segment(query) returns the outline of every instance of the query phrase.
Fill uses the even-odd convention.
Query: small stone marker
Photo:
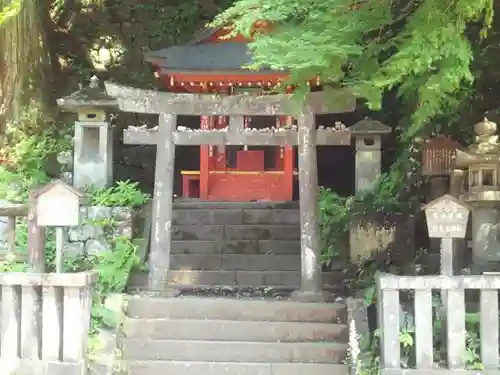
[[[450,195],[445,195],[430,202],[423,207],[426,217],[428,232],[430,238],[441,238],[441,275],[453,276],[453,238],[465,238],[470,210],[469,206],[460,202],[455,198]]]
[[[80,222],[80,199],[84,196],[72,187],[61,180],[57,180],[40,189],[34,194],[37,225],[40,227],[56,227],[56,272],[61,272],[62,268],[63,234],[63,227],[78,226]]]

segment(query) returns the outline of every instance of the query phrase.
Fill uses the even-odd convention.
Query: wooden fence
[[[458,375],[486,373],[491,374],[500,374],[499,365],[499,325],[498,292],[500,288],[500,277],[496,275],[468,276],[400,276],[381,274],[377,277],[378,316],[381,338],[381,375]],[[480,297],[480,353],[484,371],[465,371],[466,335],[466,315],[465,292],[468,289],[478,290]],[[401,369],[400,322],[400,292],[404,290],[414,291],[415,345],[416,369]],[[441,291],[446,319],[447,367],[437,366],[433,354],[434,345],[433,338],[433,316],[432,291]]]
[[[30,273],[0,273],[1,298],[0,321],[0,375],[34,374],[39,375],[81,375],[86,373],[87,364],[86,360],[87,340],[90,321],[91,299],[91,289],[97,278],[96,272],[79,273],[44,274]]]

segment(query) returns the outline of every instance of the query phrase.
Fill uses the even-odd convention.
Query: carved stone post
[[[168,277],[168,273],[170,266],[171,242],[173,196],[175,146],[173,136],[176,126],[176,122],[177,116],[173,114],[159,113],[159,124],[156,162],[155,171],[155,184],[153,208],[153,219],[149,269],[148,287],[151,292],[167,291]]]
[[[318,220],[318,209],[317,194],[318,190],[316,130],[314,114],[308,111],[304,111],[298,118],[298,149],[300,209],[301,233],[301,289],[293,293],[292,297],[305,301],[320,301],[325,300],[326,295],[322,290],[323,285],[322,280],[321,268],[320,239],[320,232]]]

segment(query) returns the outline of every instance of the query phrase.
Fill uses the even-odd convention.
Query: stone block
[[[89,224],[84,224],[77,227],[72,227],[68,228],[68,237],[70,242],[75,242],[86,241],[97,236],[102,234],[102,228]]]
[[[171,255],[171,267],[175,270],[236,270],[259,271],[295,271],[300,269],[300,255],[272,255],[250,254],[224,254],[220,253],[174,254]]]
[[[224,253],[229,254],[272,254],[277,255],[296,254],[300,254],[300,241],[296,240],[227,240],[224,249]]]
[[[294,342],[296,343],[262,342],[226,341],[166,340],[151,340],[127,339],[124,344],[123,352],[125,357],[129,359],[148,360],[197,361],[230,362],[284,362],[327,363],[340,363],[345,359],[347,351],[347,344],[326,342],[310,343]]]
[[[123,222],[131,222],[133,214],[132,216],[133,209],[129,207],[113,207],[111,208],[111,212],[110,214],[115,220]]]
[[[208,241],[186,240],[172,240],[172,254],[218,254],[223,252],[224,242],[218,241]]]
[[[172,221],[174,225],[207,225],[212,224],[212,217],[211,210],[192,209],[174,209],[172,215]]]
[[[100,237],[100,238],[91,239],[86,242],[85,245],[85,250],[88,255],[96,255],[102,253],[107,252],[111,250],[111,247],[104,237]]]
[[[301,265],[301,260],[300,255],[283,255],[239,254],[224,254],[222,257],[222,269],[229,270],[269,271],[295,271],[300,269]]]
[[[282,210],[278,209],[243,209],[243,224],[275,224],[282,225],[286,224],[293,225],[300,225],[300,210],[286,209]]]
[[[77,251],[82,254],[95,255],[101,252],[105,252],[111,250],[111,246],[107,241],[105,236],[111,233],[105,233],[105,229],[100,222],[108,220],[113,224],[114,231],[113,236],[124,236],[128,238],[132,238],[132,210],[128,207],[87,206],[89,207],[81,207],[81,211],[83,224],[81,226],[67,229],[67,238],[70,244],[69,249]]]
[[[196,254],[192,255],[188,254],[172,254],[170,258],[171,264],[171,268],[174,270],[182,270],[186,269],[195,270],[218,270],[222,268],[222,255],[204,254]]]
[[[165,339],[176,340],[197,340],[230,341],[265,342],[297,342],[330,341],[347,342],[347,325],[341,324],[298,322],[280,322],[250,321],[195,319],[184,320],[172,319],[146,320],[129,318],[123,323],[123,331],[126,337],[159,340]]]
[[[367,260],[372,258],[376,253],[389,252],[393,262],[404,264],[410,261],[414,258],[414,236],[415,222],[413,216],[395,214],[391,215],[376,212],[372,214],[354,216],[350,224],[349,234],[350,252],[350,261],[356,264],[360,264]]]
[[[346,323],[346,306],[341,303],[304,303],[293,301],[282,301],[276,300],[271,302],[267,300],[257,299],[246,299],[242,300],[232,299],[192,298],[165,299],[141,297],[136,297],[129,300],[127,307],[127,315],[133,318],[156,319],[209,319],[247,321],[291,322]]]
[[[76,242],[72,243],[65,243],[63,246],[63,254],[70,256],[79,256],[84,254],[85,252],[85,247],[83,242]]]
[[[213,224],[223,224],[228,225],[239,224],[243,224],[243,211],[236,209],[216,209],[212,211]]]
[[[86,219],[90,221],[97,221],[111,218],[113,215],[112,211],[114,207],[100,206],[88,206],[90,207],[85,207],[85,209]]]
[[[208,270],[203,271],[189,270],[173,270],[168,272],[168,282],[174,286],[176,285],[193,286],[232,286],[235,282],[235,273],[232,271],[223,271],[219,270],[213,271]]]
[[[173,209],[173,223],[177,225],[215,225],[238,224],[242,224],[243,211],[238,209]]]
[[[224,236],[224,226],[220,225],[201,225],[197,226],[191,225],[177,225],[172,228],[172,240],[198,240],[221,241]]]
[[[123,221],[121,222],[115,222],[114,225],[114,236],[119,237],[117,236],[124,237],[125,237],[129,239],[132,238],[132,228],[130,224],[130,222]]]
[[[299,226],[291,225],[231,225],[226,228],[226,234],[228,240],[287,240],[300,239],[301,234]]]
[[[348,365],[338,364],[298,363],[238,363],[199,361],[195,362],[191,361],[127,361],[125,366],[129,371],[129,375],[140,375],[144,374],[155,375],[173,374],[180,375],[218,375],[222,374],[241,375],[331,375],[346,375],[350,374]]]
[[[226,254],[260,254],[259,245],[259,240],[227,240],[224,246],[223,252]]]

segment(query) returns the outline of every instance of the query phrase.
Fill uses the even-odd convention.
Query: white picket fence
[[[91,310],[91,288],[98,278],[95,272],[77,273],[44,274],[26,273],[0,273],[0,375],[84,375],[87,367],[86,358],[87,342]]]

